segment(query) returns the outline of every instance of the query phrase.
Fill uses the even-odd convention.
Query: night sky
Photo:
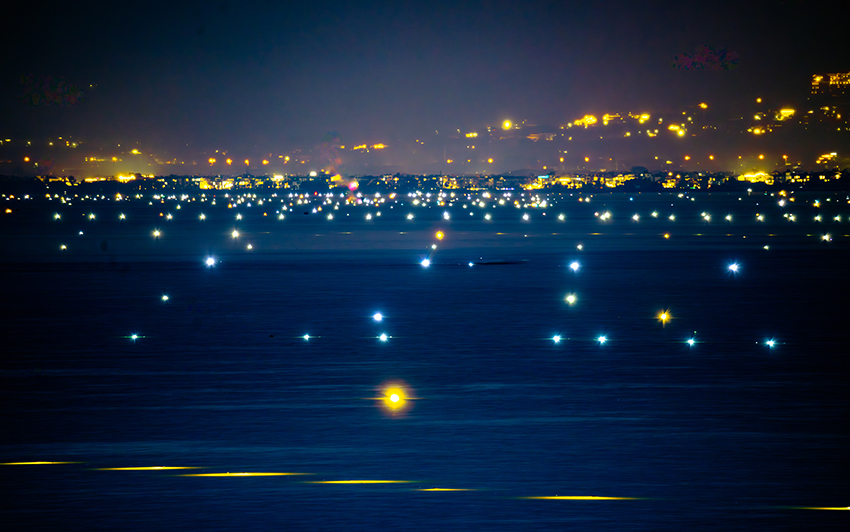
[[[94,2],[22,3],[4,33],[1,102],[3,136],[40,138],[67,135],[105,144],[120,139],[163,150],[184,146],[201,150],[234,149],[318,142],[327,131],[338,131],[343,142],[390,142],[446,130],[500,123],[504,118],[557,125],[588,113],[654,111],[705,101],[722,110],[759,96],[790,104],[804,99],[812,72],[850,70],[842,43],[849,7],[788,0],[776,2],[437,2],[150,2],[109,5]],[[50,76],[83,93],[71,104],[36,105],[22,99],[21,75]],[[738,61],[731,69],[677,69],[673,56],[693,53],[700,44],[735,53]]]

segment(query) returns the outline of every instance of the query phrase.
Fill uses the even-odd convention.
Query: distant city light
[[[216,262],[216,259],[213,257],[207,257],[205,260],[205,262],[206,266],[211,267],[215,266]]]
[[[607,337],[605,336],[599,336],[597,339],[597,340],[600,345],[604,345],[607,341]]]
[[[689,338],[686,343],[690,346],[692,347],[695,343],[695,339],[693,338]]]
[[[383,319],[383,315],[379,312],[377,313],[376,313],[372,316],[373,320],[377,322],[381,322]]]
[[[738,263],[733,263],[728,266],[728,270],[734,273],[736,273],[739,271],[740,267]]]
[[[572,271],[577,272],[580,268],[580,264],[578,261],[574,261],[569,264],[569,267]]]
[[[556,344],[560,343],[562,339],[563,338],[559,335],[556,335],[552,337],[553,342]]]
[[[382,342],[386,342],[388,339],[389,338],[387,334],[383,333],[377,338]]]
[[[426,258],[427,259],[423,259],[420,263],[422,267],[427,268],[431,265],[431,261],[430,260]]]

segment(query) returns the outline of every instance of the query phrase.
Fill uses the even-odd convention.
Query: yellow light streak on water
[[[197,469],[200,467],[182,466],[145,466],[143,467],[130,467],[108,468],[95,468],[95,470],[108,471],[131,471],[154,470],[172,470],[193,469]]]
[[[467,491],[475,491],[477,490],[469,489],[447,488],[429,488],[425,489],[418,489],[415,491],[434,492],[446,492]]]
[[[280,472],[241,472],[233,473],[227,472],[229,473],[212,473],[190,474],[184,474],[179,476],[190,477],[240,477],[263,476],[293,476],[310,475],[311,473]]]
[[[594,496],[536,496],[534,497],[519,497],[522,499],[545,500],[640,500],[640,498],[628,497],[616,497]]]
[[[338,480],[336,481],[313,481],[307,482],[313,484],[383,484],[406,483],[411,483],[415,481],[407,480]]]
[[[0,465],[54,465],[71,464],[82,463],[80,462],[60,462],[38,461],[33,462],[20,462],[0,463]]]
[[[850,506],[846,507],[789,507],[789,509],[806,510],[815,510],[838,511],[850,511]]]

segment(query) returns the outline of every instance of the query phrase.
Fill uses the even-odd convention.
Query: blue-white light
[[[579,262],[577,261],[575,261],[569,264],[569,268],[573,271],[576,272],[579,270],[580,266]]]
[[[381,322],[383,320],[383,316],[380,312],[376,313],[372,316],[373,320],[377,322]]]
[[[562,338],[560,335],[557,335],[553,336],[552,340],[555,344],[559,344],[561,342]]]
[[[205,262],[206,266],[211,267],[215,266],[216,262],[216,259],[213,257],[207,257],[205,260]]]
[[[607,337],[605,336],[599,336],[597,339],[597,340],[600,345],[604,345],[607,341]]]
[[[733,263],[728,266],[728,270],[733,273],[738,273],[738,272],[740,268],[738,264],[739,263]]]
[[[423,268],[428,268],[431,264],[431,263],[430,259],[426,259],[428,258],[424,259],[420,262],[420,263]]]
[[[387,334],[383,333],[377,338],[382,342],[386,342],[389,338]]]
[[[304,334],[302,338],[306,341],[309,341],[311,337],[310,336],[309,334]]]
[[[695,342],[695,339],[693,338],[689,338],[686,343],[691,347],[694,346]]]
[[[773,348],[775,345],[775,340],[771,339],[765,342],[766,344],[769,348]]]

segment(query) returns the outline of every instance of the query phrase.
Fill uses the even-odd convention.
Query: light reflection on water
[[[519,530],[579,525],[614,529],[711,528],[838,526],[841,512],[803,512],[795,508],[843,508],[848,436],[845,353],[841,309],[847,252],[840,247],[823,248],[795,232],[757,238],[728,237],[729,224],[716,223],[721,233],[693,238],[668,250],[656,230],[592,237],[571,212],[566,223],[579,226],[577,233],[522,233],[508,224],[487,234],[453,220],[429,270],[418,267],[417,254],[435,233],[429,222],[403,236],[371,231],[350,242],[341,234],[327,248],[302,245],[312,226],[285,236],[272,255],[224,255],[214,270],[199,263],[220,231],[210,218],[202,234],[169,227],[167,253],[141,252],[113,237],[114,263],[97,251],[81,262],[3,262],[2,269],[14,315],[2,324],[7,353],[2,366],[3,462],[81,462],[3,467],[0,474],[13,508],[8,519],[28,529],[132,529],[241,528],[246,506],[266,526],[366,529],[379,522],[411,529]],[[415,387],[415,408],[401,416],[387,416],[376,397],[390,381]],[[89,469],[154,467],[200,467],[199,475],[246,476],[237,485],[224,478],[186,478],[153,469],[98,474]],[[509,263],[469,269],[479,257]],[[670,309],[676,319],[658,325],[659,308]],[[564,303],[565,293],[582,294],[575,308]],[[680,213],[670,243],[682,241]],[[595,198],[589,209],[618,211]],[[733,259],[743,267],[734,277],[726,271]],[[415,490],[436,490],[432,498],[414,497]],[[314,485],[287,473],[309,472]],[[392,342],[375,342],[384,330],[391,331]],[[775,336],[778,343],[769,351],[760,342]],[[580,276],[567,268],[580,255]],[[377,307],[385,314],[379,326],[371,317]],[[370,485],[358,479],[405,481]],[[345,221],[357,233],[367,224]],[[603,348],[594,340],[603,333],[609,340]],[[621,501],[586,497],[636,498]]]

